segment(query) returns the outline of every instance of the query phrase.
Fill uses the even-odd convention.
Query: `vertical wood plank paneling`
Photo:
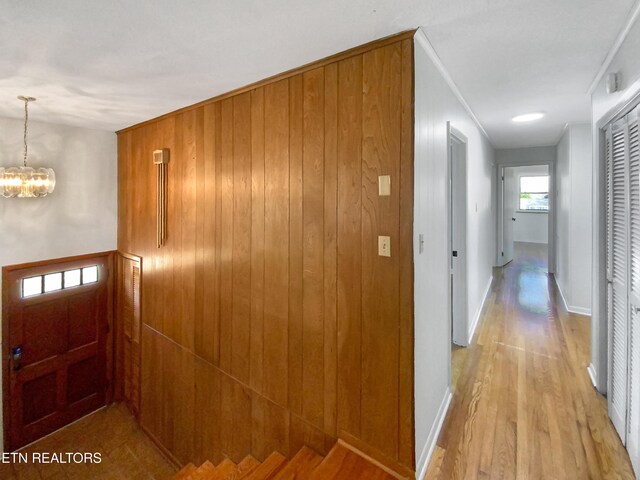
[[[231,339],[232,349],[232,358],[231,371],[232,375],[244,383],[249,383],[250,359],[251,297],[251,221],[251,166],[252,160],[251,153],[251,94],[247,93],[233,98],[233,224],[233,262],[232,271],[233,280],[232,335]]]
[[[184,164],[183,139],[183,129],[184,119],[183,115],[177,115],[175,121],[174,132],[174,151],[173,160],[169,165],[168,208],[171,212],[168,221],[168,227],[171,233],[168,237],[168,241],[171,241],[171,282],[170,289],[165,292],[165,304],[168,314],[165,334],[174,340],[178,340],[182,322],[175,321],[181,316],[181,299],[182,271],[182,188]]]
[[[362,57],[358,56],[338,62],[338,134],[337,157],[338,164],[337,275],[337,325],[338,333],[337,344],[339,377],[337,387],[338,401],[337,412],[338,428],[359,437],[361,422],[360,418],[361,364],[361,304],[360,300],[362,280],[361,210],[362,206],[361,194],[362,120]]]
[[[260,88],[253,91],[251,95],[252,167],[252,201],[251,216],[252,220],[251,239],[251,318],[250,385],[257,393],[262,393],[263,377],[263,371],[264,295],[265,276],[264,265],[265,252],[264,245],[265,219],[265,160],[264,151],[265,145],[264,88]]]
[[[399,384],[399,402],[398,406],[399,422],[399,444],[398,459],[400,463],[415,469],[414,428],[414,388],[413,375],[406,375],[414,369],[414,353],[413,303],[414,299],[413,282],[413,222],[414,172],[413,155],[414,142],[413,127],[414,116],[413,109],[414,92],[413,81],[413,40],[403,40],[402,45],[402,78],[401,97],[402,101],[400,179],[400,239],[399,243],[400,265],[400,295],[399,368],[398,372]]]
[[[289,446],[290,414],[285,408],[272,402],[263,396],[254,392],[252,396],[251,412],[252,414],[252,454],[260,461],[264,461],[274,450],[288,457],[290,453]]]
[[[220,444],[221,452],[228,457],[233,449],[234,425],[233,389],[234,384],[233,380],[227,375],[222,372],[220,374]]]
[[[312,424],[320,428],[324,426],[324,332],[324,69],[317,69],[303,74],[304,98],[303,150],[303,242],[303,286],[302,359],[303,371],[302,394],[303,403],[302,413],[304,418]]]
[[[182,247],[181,282],[179,290],[181,294],[181,319],[179,333],[177,339],[178,343],[193,351],[194,346],[195,295],[196,233],[196,153],[197,149],[196,136],[196,117],[200,109],[183,113],[182,136],[182,194],[181,201]]]
[[[337,159],[338,99],[338,68],[336,63],[324,67],[324,139],[325,143],[324,152],[324,430],[331,438],[336,436],[337,412],[336,408],[337,402],[337,277],[337,196],[338,182]]]
[[[216,251],[218,247],[217,236],[217,218],[216,171],[217,160],[216,155],[216,130],[215,105],[204,106],[203,123],[203,143],[204,193],[203,218],[204,227],[203,231],[204,241],[202,261],[203,277],[203,295],[204,299],[202,320],[199,327],[196,331],[196,337],[201,337],[200,344],[196,346],[196,353],[209,362],[215,363],[215,351],[218,344],[219,310],[219,285],[218,270],[216,260]]]
[[[271,120],[265,123],[265,268],[270,280],[265,283],[265,298],[264,321],[264,368],[272,374],[264,376],[263,391],[267,397],[281,405],[287,405],[288,393],[288,348],[289,230],[289,86],[288,80],[284,80],[265,86],[265,117]]]
[[[130,198],[129,187],[130,178],[127,173],[132,159],[129,153],[130,149],[129,145],[131,132],[127,131],[118,135],[118,198],[121,199],[118,203],[118,223],[117,240],[119,248],[124,251],[130,251],[130,247],[127,236],[130,226],[128,212],[131,205],[130,202],[125,200]]]
[[[401,124],[401,51],[399,43],[363,54],[363,95],[362,194],[362,240],[363,244],[362,267],[362,401],[362,437],[365,441],[393,458],[397,458],[398,436],[398,359],[399,337],[398,319],[399,311],[399,189],[392,189],[391,196],[382,197],[378,196],[378,175],[389,175],[393,178],[399,179]],[[377,235],[389,235],[391,240],[391,257],[382,257],[377,254]]]
[[[218,461],[226,454],[237,461],[250,452],[261,460],[276,450],[290,457],[304,444],[324,453],[342,436],[382,461],[413,469],[413,318],[412,303],[413,103],[412,41],[408,39],[339,60],[119,134],[119,249],[144,256],[141,421],[144,427],[181,461]],[[150,155],[155,148],[171,148],[168,181],[168,239],[162,250],[155,246],[155,176]],[[392,258],[377,256],[377,235],[391,235]],[[378,197],[377,176],[392,175],[392,196]]]
[[[174,152],[175,138],[175,117],[170,117],[158,123],[157,134],[157,138],[158,148],[168,148],[170,152],[170,159],[168,168],[169,176],[167,183],[168,198],[167,203],[168,222],[172,221],[173,210],[172,195],[174,182],[171,179],[174,168],[172,165]],[[173,257],[174,241],[169,234],[166,245],[156,253],[158,268],[162,271],[161,278],[158,279],[160,292],[169,292],[173,287]],[[152,293],[156,301],[156,310],[158,317],[158,330],[166,334],[169,328],[169,324],[175,322],[175,317],[170,316],[171,311],[168,307],[167,302],[167,295],[161,295],[157,293]],[[143,318],[146,322],[146,317],[144,312],[142,312]]]
[[[205,258],[206,198],[206,184],[204,128],[204,107],[196,110],[195,127],[195,176],[195,260],[194,323],[193,328],[194,350],[198,355],[203,356],[206,338],[203,334],[204,322],[205,286]]]
[[[220,230],[221,234],[220,267],[221,282],[220,301],[220,368],[226,372],[231,373],[232,344],[233,292],[233,228],[234,222],[233,211],[234,196],[233,189],[234,185],[233,170],[233,99],[227,99],[221,103],[221,169],[220,173],[221,181],[221,219]]]
[[[303,75],[296,75],[289,80],[290,121],[289,140],[290,147],[289,190],[290,217],[289,228],[289,322],[288,338],[289,350],[289,388],[288,405],[291,411],[301,414],[302,410],[303,348],[303,113]]]
[[[205,418],[205,422],[198,422],[195,432],[195,444],[196,454],[200,464],[207,460],[216,464],[222,460],[222,451],[220,447],[220,424],[221,420],[220,403],[220,372],[209,363],[196,357],[195,362],[195,410],[199,418]]]
[[[167,381],[166,389],[169,394],[166,399],[165,420],[171,426],[169,430],[171,434],[170,438],[171,450],[179,461],[187,463],[194,455],[196,417],[195,412],[195,357],[189,352],[173,342],[163,342],[163,375]]]
[[[146,215],[145,212],[155,212],[155,168],[152,163],[152,146],[155,142],[155,125],[150,125],[149,128],[143,129],[140,133],[141,148],[138,152],[140,156],[137,161],[136,184],[139,188],[137,195],[140,203],[136,213],[138,234],[138,242],[136,250],[147,261],[143,264],[145,280],[141,297],[141,309],[145,311],[150,324],[157,328],[159,322],[152,307],[154,303],[151,295],[144,293],[153,291],[155,280],[155,266],[154,257],[156,250],[151,239],[156,233],[154,215]]]
[[[141,368],[141,396],[140,419],[141,424],[157,438],[162,441],[166,440],[163,434],[162,421],[166,406],[162,401],[165,389],[165,378],[162,374],[162,361],[157,361],[161,358],[162,352],[162,342],[164,338],[154,332],[146,326],[142,325],[141,340],[142,358],[148,360],[142,361]],[[149,361],[149,359],[156,359],[156,361]]]
[[[223,187],[222,170],[223,172],[222,150],[222,104],[219,102],[214,105],[215,134],[215,143],[215,201],[215,273],[217,284],[217,289],[215,299],[217,303],[214,320],[214,330],[217,336],[214,346],[214,365],[220,366],[221,349],[222,317],[222,298],[223,284],[222,269],[223,248],[222,221],[223,199],[222,191]]]
[[[237,463],[241,462],[244,457],[251,451],[252,441],[251,427],[252,423],[251,408],[251,391],[242,384],[233,380],[233,443],[232,448],[229,454],[232,460]]]
[[[129,145],[130,153],[130,162],[128,174],[132,180],[137,179],[130,183],[130,192],[132,196],[131,207],[127,212],[129,217],[127,223],[132,226],[137,224],[138,216],[142,210],[142,201],[141,192],[144,188],[144,180],[140,181],[143,178],[141,174],[144,167],[142,164],[142,151],[144,147],[144,129],[140,129],[132,132]],[[131,228],[127,231],[128,243],[134,252],[142,250],[142,243],[145,236],[144,228],[135,231]]]

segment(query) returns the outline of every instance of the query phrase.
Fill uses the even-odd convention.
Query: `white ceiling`
[[[101,3],[83,0],[27,1],[0,0],[0,116],[20,118],[23,106],[14,98],[22,93],[38,97],[31,119],[100,129],[117,130],[340,51],[406,29],[422,26],[442,61],[497,148],[555,144],[565,123],[589,121],[590,107],[587,90],[629,14],[635,0],[315,0],[112,0]],[[546,118],[533,124],[514,125],[511,116],[532,111],[546,111]]]

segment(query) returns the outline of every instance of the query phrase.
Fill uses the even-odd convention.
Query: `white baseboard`
[[[423,480],[426,474],[430,460],[437,444],[437,440],[441,430],[451,402],[453,394],[450,386],[446,390],[438,411],[437,415],[430,431],[426,442],[419,457],[416,467],[416,480]]]
[[[588,374],[593,386],[597,389],[597,378],[595,369],[594,365],[590,363],[587,368],[587,370]]]
[[[561,298],[566,310],[571,313],[578,314],[586,316],[591,316],[591,309],[588,308],[569,305],[564,294],[561,286],[557,278],[556,274],[553,275],[554,280],[558,288]]]
[[[492,286],[493,280],[493,276],[491,276],[486,287],[483,295],[481,304],[479,306],[469,327],[468,332],[468,345],[470,345],[472,341],[478,324],[480,319]]]

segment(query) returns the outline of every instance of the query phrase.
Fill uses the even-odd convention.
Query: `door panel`
[[[5,321],[3,325],[3,345],[5,381],[5,448],[12,451],[81,417],[105,404],[107,396],[107,341],[111,320],[111,280],[109,274],[112,255],[109,253],[27,265],[6,267],[3,270],[3,309]],[[99,277],[95,282],[87,272],[84,283],[63,285],[56,291],[24,297],[22,279],[96,265]]]
[[[612,126],[609,133],[610,163],[609,167],[610,177],[609,183],[611,202],[610,219],[608,223],[610,230],[608,237],[611,243],[608,249],[610,253],[609,266],[610,302],[609,309],[611,313],[611,342],[612,348],[610,372],[611,376],[611,392],[609,406],[610,417],[623,442],[626,442],[627,386],[627,371],[628,353],[627,349],[628,329],[628,272],[627,268],[628,256],[627,227],[628,223],[627,208],[627,160],[626,156],[627,126],[626,120],[621,120]]]
[[[455,344],[462,346],[467,346],[469,342],[468,333],[467,269],[466,265],[467,251],[466,224],[467,210],[466,151],[466,145],[450,136],[451,174],[451,240],[452,254],[451,261],[452,283],[452,339]]]
[[[503,168],[503,246],[503,266],[513,260],[514,252],[514,228],[516,205],[516,183],[515,172],[513,168]]]
[[[629,383],[627,431],[627,447],[636,473],[640,475],[640,310],[640,167],[640,131],[638,119],[639,107],[628,116],[629,158],[629,255],[630,259],[629,294],[630,308],[631,312],[629,330],[629,352],[628,373]]]
[[[119,321],[118,326],[122,328],[117,334],[117,371],[117,378],[121,381],[117,386],[117,394],[118,398],[124,399],[134,415],[139,416],[140,400],[140,357],[141,353],[140,340],[140,298],[141,276],[141,263],[138,257],[119,255],[118,260],[118,267],[117,308]]]

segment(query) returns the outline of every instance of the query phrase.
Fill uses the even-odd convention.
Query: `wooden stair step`
[[[190,463],[186,465],[179,471],[174,475],[173,480],[187,480],[197,469],[197,467],[192,463]]]
[[[322,461],[323,457],[311,449],[305,446],[298,452],[280,472],[273,477],[274,480],[288,480],[307,479],[313,471]]]
[[[308,480],[396,480],[402,477],[389,473],[370,461],[338,442],[327,455],[322,462],[313,472]]]
[[[252,456],[248,455],[238,464],[236,474],[228,478],[227,480],[238,480],[245,477],[250,473],[254,471],[260,464],[260,462]]]
[[[237,472],[237,466],[234,462],[227,458],[218,465],[212,475],[206,480],[225,480]]]
[[[213,475],[217,467],[209,461],[205,461],[189,478],[189,480],[209,480]]]
[[[280,472],[287,464],[286,458],[278,452],[274,452],[253,470],[242,477],[242,480],[267,480],[273,478],[273,476]]]

